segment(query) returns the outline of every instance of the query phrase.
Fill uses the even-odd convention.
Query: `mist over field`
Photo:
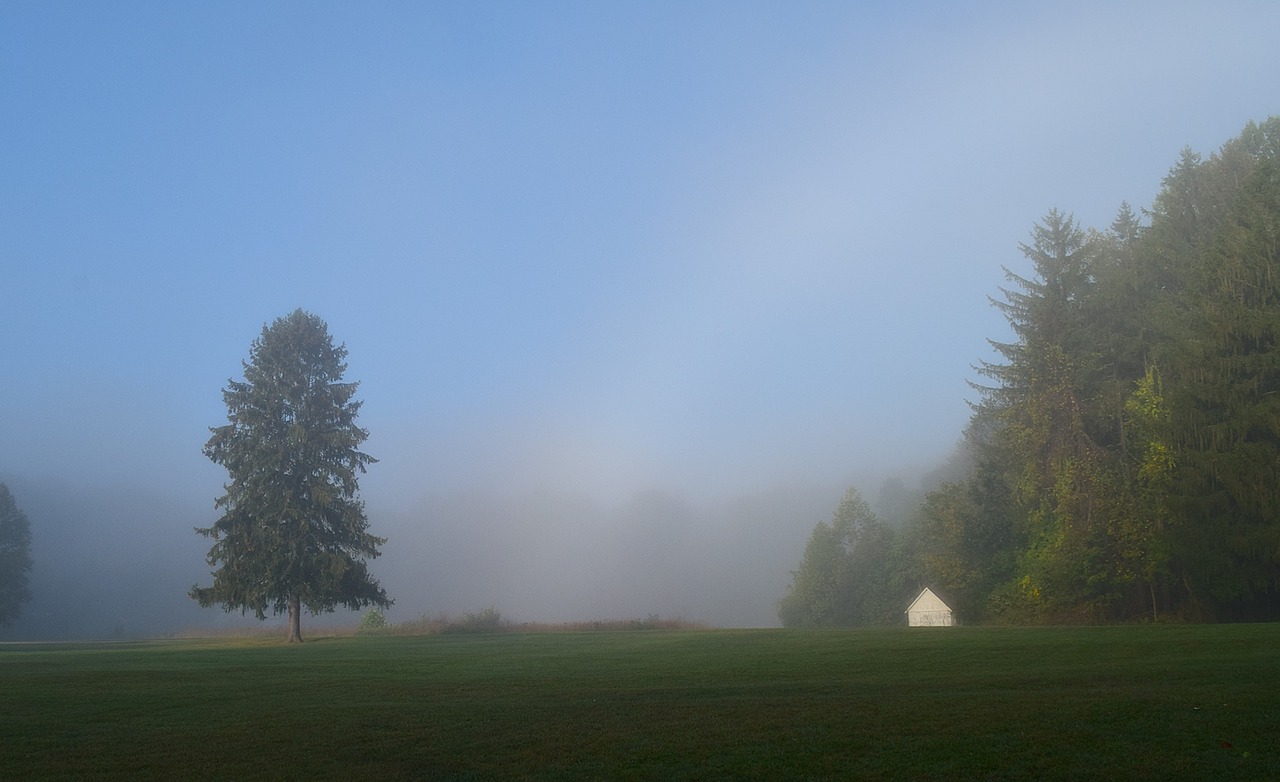
[[[0,354],[0,476],[32,526],[31,601],[0,639],[134,637],[258,623],[195,605],[186,591],[210,578],[205,537],[227,474],[200,451],[228,413],[221,394],[267,323],[300,307],[317,315],[345,349],[373,464],[359,482],[372,533],[388,540],[370,569],[395,601],[390,621],[495,608],[514,621],[549,622],[663,616],[726,626],[771,626],[810,532],[854,485],[879,513],[899,513],[880,491],[893,478],[912,495],[942,477],[972,412],[974,366],[995,356],[988,340],[1010,339],[1008,324],[988,303],[1009,270],[1028,271],[1018,246],[1049,208],[1064,208],[1086,226],[1106,227],[1123,200],[1145,209],[1183,147],[1210,152],[1249,121],[1276,112],[1280,9],[1258,3],[1076,6],[744,2],[662,6],[589,4],[273,6],[261,7],[7,3],[0,11]],[[359,616],[341,611],[303,624],[355,624]]]
[[[784,592],[811,526],[829,516],[843,489],[839,487],[779,487],[715,502],[698,502],[656,490],[640,492],[620,504],[606,505],[583,494],[543,492],[505,495],[477,492],[425,497],[410,506],[392,510],[368,509],[374,532],[390,539],[373,570],[397,602],[386,614],[392,623],[447,613],[456,616],[493,607],[515,622],[571,622],[591,619],[680,618],[728,627],[777,626],[775,602]],[[13,626],[0,632],[2,638],[127,638],[256,626],[256,619],[197,607],[185,594],[193,583],[207,579],[206,542],[178,520],[212,521],[213,512],[199,504],[129,486],[88,490],[56,480],[30,482],[0,475],[39,526],[34,545],[33,599]],[[354,625],[359,617],[344,611],[307,618],[303,626]]]

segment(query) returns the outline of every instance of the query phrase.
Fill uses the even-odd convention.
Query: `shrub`
[[[370,608],[362,617],[358,627],[358,632],[365,634],[370,634],[379,633],[385,631],[387,627],[387,621],[382,610],[375,608]]]

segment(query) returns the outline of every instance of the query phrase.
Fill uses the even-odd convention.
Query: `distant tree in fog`
[[[29,522],[25,514],[18,506],[7,486],[0,482],[0,626],[5,626],[18,616],[22,604],[32,598],[28,589],[28,574],[32,565],[30,557],[30,546],[31,540]]]
[[[819,522],[813,530],[787,595],[778,602],[778,615],[785,627],[856,626],[893,623],[901,608],[895,601],[901,586],[892,549],[893,531],[881,522],[855,488],[849,488],[829,523]]]
[[[289,613],[288,641],[301,641],[300,613],[303,606],[314,614],[345,606],[352,609],[392,604],[383,589],[367,570],[366,559],[376,558],[385,540],[369,534],[362,501],[358,500],[358,475],[376,460],[357,449],[369,434],[355,423],[361,403],[352,398],[359,384],[344,382],[346,346],[334,346],[324,321],[300,309],[266,327],[251,348],[249,361],[244,363],[244,382],[230,381],[223,393],[230,423],[213,429],[203,453],[228,470],[230,481],[214,505],[225,512],[210,528],[197,528],[197,532],[215,541],[207,557],[214,579],[212,587],[193,586],[189,594],[203,606],[220,604],[228,611],[239,609],[264,619],[268,610]]]

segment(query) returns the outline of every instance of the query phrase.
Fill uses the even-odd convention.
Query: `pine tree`
[[[1096,239],[1078,227],[1071,217],[1054,209],[1032,230],[1032,243],[1019,246],[1034,268],[1031,279],[1006,270],[1006,277],[1017,287],[1002,289],[1006,300],[992,303],[1005,314],[1017,339],[1011,343],[992,343],[1008,363],[983,365],[980,370],[998,384],[984,390],[984,415],[990,416],[994,439],[1012,471],[1010,499],[1016,504],[1017,535],[1022,542],[1017,593],[1033,612],[1046,615],[1095,615],[1110,599],[1106,581],[1106,520],[1115,496],[1111,460],[1098,434],[1107,428],[1098,418],[1096,401],[1104,375],[1089,317],[1095,282],[1094,267],[1098,253]]]
[[[230,423],[214,428],[203,450],[207,457],[227,469],[230,479],[214,505],[225,512],[211,527],[196,530],[215,541],[207,557],[214,579],[212,587],[193,587],[190,594],[203,606],[220,604],[228,611],[239,609],[264,619],[268,610],[289,613],[289,642],[301,641],[300,614],[303,607],[316,614],[338,607],[390,606],[389,597],[367,570],[366,559],[376,558],[385,540],[371,535],[358,492],[358,477],[374,459],[358,450],[369,434],[355,423],[361,403],[353,399],[358,384],[344,382],[346,347],[334,345],[323,320],[300,309],[263,328],[244,365],[244,382],[230,381],[223,393]]]

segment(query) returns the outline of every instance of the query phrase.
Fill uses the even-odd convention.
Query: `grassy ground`
[[[322,638],[297,647],[272,641],[196,640],[90,645],[0,645],[0,778],[7,779],[316,779],[576,779],[1280,779],[1280,625],[1036,629],[968,628],[866,631],[678,631]]]

